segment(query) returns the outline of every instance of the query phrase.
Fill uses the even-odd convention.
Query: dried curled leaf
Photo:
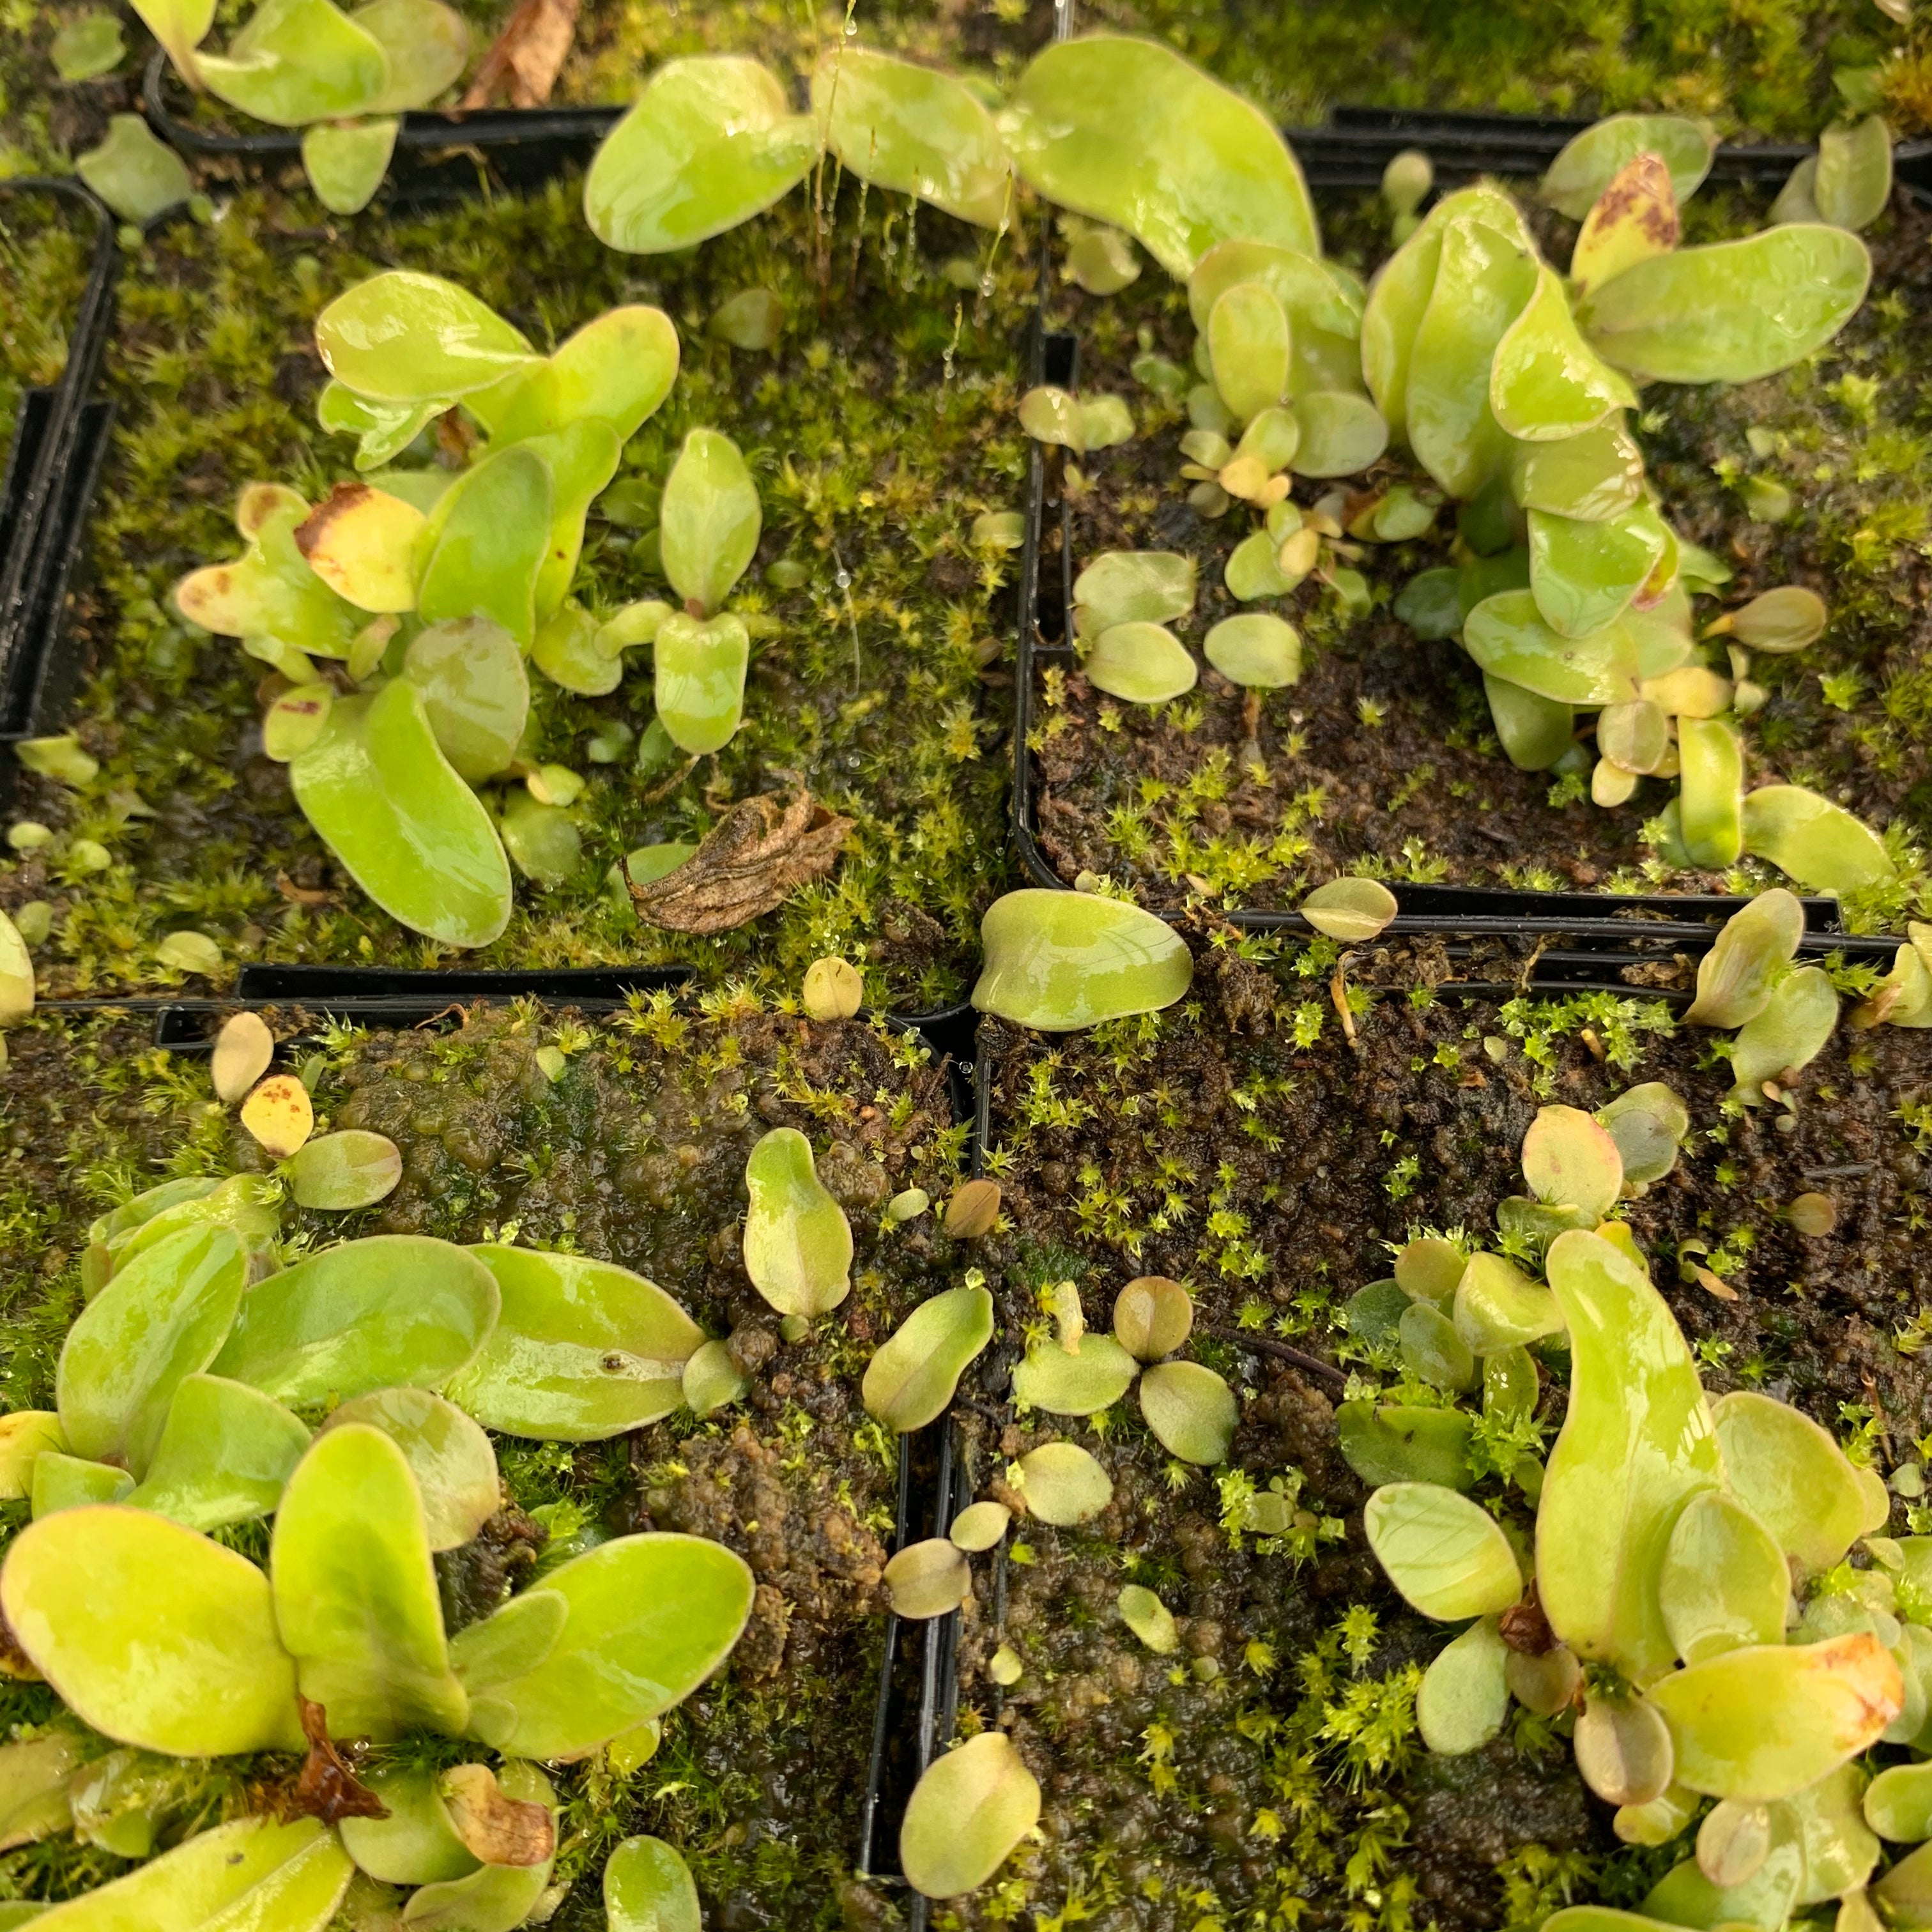
[[[556,1846],[555,1822],[550,1808],[543,1804],[512,1797],[502,1789],[494,1772],[486,1766],[473,1763],[459,1766],[445,1773],[438,1785],[453,1828],[470,1852],[484,1864],[522,1868],[543,1864],[554,1856]]]
[[[325,1706],[298,1694],[298,1702],[303,1731],[308,1744],[308,1755],[295,1781],[283,1794],[278,1812],[284,1822],[311,1816],[332,1826],[345,1818],[386,1818],[389,1814],[378,1794],[358,1780],[351,1765],[342,1756],[328,1734]]]
[[[644,883],[628,880],[632,898],[642,920],[668,929],[703,936],[730,931],[776,908],[794,890],[830,873],[854,821],[830,812],[802,790],[782,807],[770,794],[759,794],[735,806],[704,838],[691,858],[660,878]]]

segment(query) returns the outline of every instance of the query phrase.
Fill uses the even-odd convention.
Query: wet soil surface
[[[500,1008],[452,1015],[440,1029],[333,1035],[287,1012],[268,1016],[298,1066],[313,1052],[318,1131],[356,1125],[389,1134],[404,1153],[404,1178],[385,1203],[356,1215],[286,1211],[284,1239],[404,1232],[578,1250],[648,1274],[729,1346],[751,1388],[743,1402],[701,1421],[687,1412],[612,1442],[552,1445],[496,1438],[507,1507],[477,1542],[439,1561],[452,1627],[486,1612],[544,1550],[655,1528],[716,1538],[745,1558],[758,1585],[751,1624],[727,1670],[668,1718],[658,1755],[627,1778],[595,1761],[564,1780],[573,1884],[553,1924],[601,1928],[602,1857],[622,1835],[646,1831],[682,1846],[698,1877],[710,1924],[722,1928],[838,1927],[885,1904],[850,1877],[867,1771],[886,1606],[880,1575],[892,1539],[898,1448],[862,1410],[857,1382],[875,1346],[910,1308],[958,1273],[958,1255],[930,1214],[889,1229],[880,1211],[892,1194],[916,1185],[944,1199],[961,1145],[941,1071],[902,1034],[858,1020],[820,1024],[749,1010],[712,1017],[663,1003],[600,1024]],[[91,1216],[170,1172],[246,1171],[268,1165],[251,1141],[208,1099],[206,1062],[156,1052],[140,1019],[61,1022],[44,1016],[8,1035],[11,1058],[0,1098],[0,1214],[6,1216],[4,1406],[49,1406],[58,1342],[81,1304],[76,1262]],[[820,1178],[845,1208],[856,1242],[850,1298],[794,1343],[747,1280],[739,1253],[744,1162],[755,1139],[774,1125],[796,1126],[813,1142]],[[560,1042],[568,1058],[554,1082],[534,1056]]]
[[[1388,606],[1412,576],[1450,561],[1453,506],[1431,536],[1407,544],[1349,545],[1376,607],[1352,622],[1317,576],[1283,598],[1236,604],[1222,580],[1227,557],[1258,520],[1242,505],[1210,520],[1190,507],[1178,447],[1186,413],[1136,382],[1130,365],[1148,347],[1191,372],[1195,339],[1183,294],[1152,270],[1121,295],[1097,299],[1063,284],[1054,314],[1081,337],[1081,387],[1129,398],[1142,428],[1135,441],[1083,458],[1068,491],[1074,574],[1103,550],[1168,548],[1198,560],[1195,611],[1173,628],[1195,652],[1212,624],[1242,608],[1277,610],[1302,632],[1304,667],[1298,684],[1265,694],[1251,736],[1244,693],[1204,663],[1196,691],[1160,708],[1123,704],[1091,688],[1064,652],[1041,659],[1033,742],[1041,849],[1062,878],[1089,868],[1130,884],[1145,904],[1172,908],[1204,892],[1225,903],[1280,908],[1324,878],[1357,870],[1400,879],[1605,890],[1722,889],[1712,874],[1672,871],[1652,854],[1644,832],[1676,788],[1646,779],[1628,806],[1605,812],[1552,773],[1517,771],[1499,752],[1478,671],[1454,640],[1418,641]],[[1636,428],[1667,514],[1735,572],[1726,605],[1786,581],[1819,590],[1833,612],[1825,638],[1792,657],[1756,657],[1751,672],[1772,695],[1744,727],[1749,785],[1791,781],[1823,790],[1871,822],[1922,836],[1932,816],[1923,745],[1932,724],[1924,484],[1912,473],[1928,404],[1913,370],[1932,320],[1926,241],[1932,218],[1900,198],[1873,232],[1874,297],[1814,364],[1742,386],[1648,387]],[[1372,206],[1323,205],[1334,254],[1365,274],[1387,256],[1388,238]],[[1342,485],[1298,478],[1294,496],[1304,508],[1338,487],[1343,523],[1390,484],[1423,479],[1400,454]],[[1762,209],[1716,192],[1688,205],[1688,241],[1760,226]],[[1741,491],[1751,481],[1779,483],[1796,500],[1784,522],[1752,521]],[[1572,227],[1545,211],[1534,218],[1547,258],[1567,261]],[[1057,602],[1060,541],[1057,510],[1048,512],[1042,575]],[[1041,629],[1048,644],[1063,635],[1050,605]]]
[[[1538,1106],[1554,1101],[1592,1109],[1640,1080],[1666,1080],[1688,1104],[1693,1127],[1677,1169],[1626,1210],[1714,1394],[1748,1385],[1791,1400],[1843,1437],[1863,1424],[1882,1468],[1906,1458],[1932,1420],[1932,1386],[1915,1320],[1932,1299],[1922,1230],[1932,1210],[1932,1035],[1840,1030],[1800,1079],[1792,1109],[1726,1108],[1730,1078],[1708,1032],[1671,1029],[1660,1004],[1600,993],[1552,1003],[1380,996],[1345,1036],[1328,992],[1332,952],[1270,967],[1204,944],[1190,1000],[1165,1015],[1052,1039],[988,1021],[981,1036],[1006,1220],[993,1246],[1003,1330],[966,1414],[986,1494],[1010,1456],[1053,1436],[1082,1442],[1112,1474],[1112,1505],[1078,1531],[1022,1526],[1032,1558],[980,1578],[962,1646],[964,1724],[1006,1726],[1046,1788],[1042,1842],[943,1924],[993,1925],[1017,1898],[1044,1913],[1082,1898],[1107,1932],[1212,1920],[1340,1926],[1392,1900],[1450,1932],[1538,1921],[1554,1874],[1586,1881],[1578,1895],[1634,1904],[1655,1856],[1619,1847],[1550,1729],[1520,1713],[1501,1738],[1467,1759],[1430,1757],[1410,1722],[1416,1679],[1448,1633],[1410,1612],[1387,1587],[1360,1535],[1364,1488],[1337,1453],[1333,1415],[1343,1376],[1294,1365],[1284,1347],[1349,1368],[1372,1388],[1389,1370],[1347,1347],[1339,1312],[1349,1294],[1390,1274],[1391,1248],[1425,1226],[1493,1241],[1496,1202],[1522,1189],[1516,1153]],[[1258,1491],[1281,1478],[1313,1528],[1298,1549],[1228,1530],[1228,1485],[1169,1460],[1127,1396],[1102,1431],[1007,1407],[1007,1375],[1046,1285],[1077,1281],[1088,1324],[1105,1329],[1118,1289],[1143,1273],[1180,1279],[1196,1298],[1190,1354],[1228,1377],[1243,1398],[1232,1462]],[[1154,1587],[1180,1622],[1180,1652],[1156,1657],[1118,1620],[1114,1598],[1127,1581]],[[1801,1238],[1779,1210],[1805,1191],[1828,1193],[1838,1213],[1830,1235]],[[1691,1238],[1708,1243],[1734,1301],[1680,1279],[1676,1250]],[[1552,1436],[1563,1414],[1561,1354],[1548,1358],[1539,1419]],[[1002,1641],[1020,1654],[1025,1674],[1003,1697],[986,1667]],[[1381,976],[1400,986],[1400,948],[1387,948]]]

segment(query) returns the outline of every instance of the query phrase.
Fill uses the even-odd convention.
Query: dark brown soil
[[[1183,293],[1152,271],[1120,295],[1097,300],[1064,284],[1056,312],[1082,338],[1082,388],[1130,397],[1142,428],[1134,442],[1088,457],[1071,496],[1073,571],[1108,549],[1178,549],[1198,559],[1197,604],[1175,630],[1195,650],[1213,623],[1241,608],[1277,610],[1304,634],[1300,682],[1267,695],[1251,742],[1241,691],[1204,664],[1195,693],[1159,709],[1122,704],[1092,689],[1063,655],[1043,660],[1066,674],[1063,696],[1036,678],[1039,841],[1063,878],[1088,868],[1130,884],[1144,904],[1173,908],[1204,892],[1222,904],[1280,908],[1328,877],[1364,869],[1395,879],[1612,890],[1724,889],[1711,874],[1672,872],[1652,854],[1643,832],[1676,788],[1646,780],[1627,806],[1604,812],[1548,773],[1517,771],[1500,752],[1477,670],[1454,640],[1421,643],[1392,614],[1393,598],[1418,572],[1451,561],[1452,505],[1431,536],[1408,544],[1354,545],[1376,605],[1352,622],[1316,577],[1285,598],[1238,605],[1222,581],[1226,558],[1257,521],[1243,506],[1208,520],[1190,507],[1178,445],[1186,415],[1136,383],[1130,367],[1144,344],[1191,370],[1194,338]],[[1676,525],[1735,569],[1728,603],[1786,581],[1818,588],[1834,611],[1826,638],[1796,657],[1756,659],[1771,702],[1745,724],[1749,784],[1791,781],[1826,790],[1876,826],[1932,824],[1922,740],[1932,715],[1927,672],[1924,492],[1903,452],[1926,420],[1924,397],[1909,374],[1928,325],[1926,212],[1900,200],[1873,232],[1874,298],[1816,364],[1737,387],[1648,388],[1639,428],[1650,470]],[[1366,273],[1388,253],[1382,218],[1360,207],[1324,209],[1335,253]],[[1759,224],[1762,213],[1723,196],[1703,196],[1686,210],[1697,240]],[[1782,524],[1750,521],[1738,491],[1752,477],[1789,488],[1798,507]],[[1392,482],[1424,479],[1396,455],[1348,486],[1352,505]],[[1568,260],[1569,224],[1540,217],[1549,259]],[[1046,580],[1058,581],[1058,514],[1048,518]],[[1336,485],[1298,478],[1294,496],[1304,508]],[[1820,682],[1826,673],[1852,678],[1842,706]]]
[[[1591,1895],[1633,1903],[1642,1870],[1576,1780],[1562,1740],[1524,1719],[1472,1759],[1432,1758],[1406,1724],[1406,1697],[1445,1634],[1395,1599],[1361,1540],[1362,1486],[1336,1452],[1333,1417],[1341,1378],[1294,1366],[1278,1344],[1336,1360],[1347,1297],[1390,1273],[1391,1247],[1424,1226],[1493,1240],[1497,1200],[1522,1190],[1516,1151],[1539,1105],[1598,1106],[1639,1080],[1666,1080],[1688,1102],[1694,1125],[1677,1172],[1628,1206],[1628,1219],[1715,1392],[1750,1384],[1795,1402],[1843,1437],[1864,1422],[1881,1467],[1904,1459],[1932,1420],[1932,1378],[1912,1342],[1932,1282],[1922,1241],[1932,1169],[1904,1109],[1932,1098],[1932,1036],[1891,1029],[1838,1035],[1803,1076],[1787,1132],[1772,1108],[1726,1108],[1727,1072],[1704,1030],[1669,1031],[1666,1009],[1604,994],[1540,1004],[1380,997],[1344,1040],[1323,969],[1307,980],[1204,946],[1190,1001],[1166,1015],[1049,1040],[989,1021],[981,1034],[1007,1218],[997,1255],[1004,1334],[1037,1322],[1040,1286],[1077,1280],[1089,1326],[1106,1327],[1119,1287],[1146,1272],[1182,1280],[1196,1297],[1192,1354],[1235,1382],[1245,1399],[1232,1460],[1256,1486],[1298,1468],[1300,1507],[1335,1526],[1304,1563],[1224,1534],[1214,1480],[1172,1466],[1127,1397],[1102,1438],[1075,1422],[1006,1418],[1006,1373],[1019,1345],[988,1360],[967,1426],[980,1432],[982,1469],[1053,1435],[1082,1441],[1110,1469],[1117,1489],[1109,1510],[1076,1532],[1024,1526],[1035,1562],[1006,1564],[1004,1621],[991,1588],[969,1609],[962,1694],[968,1723],[1005,1725],[1046,1786],[1043,1839],[958,1915],[959,1924],[994,1924],[1004,1883],[1042,1912],[1084,1897],[1104,1928],[1172,1927],[1178,1897],[1228,1924],[1300,1898],[1302,1925],[1342,1927],[1373,1893],[1450,1932],[1537,1921],[1556,1898],[1526,1910],[1552,1869],[1588,1874]],[[1117,1619],[1113,1600],[1127,1580],[1155,1587],[1184,1626],[1179,1658],[1153,1657]],[[1676,1244],[1694,1236],[1708,1243],[1738,1298],[1729,1303],[1679,1279]],[[1839,1219],[1829,1237],[1800,1238],[1778,1210],[1808,1190],[1832,1195]],[[1002,1640],[1020,1652],[1026,1673],[1003,1701],[985,1666]],[[1539,1415],[1552,1436],[1563,1412],[1559,1353]],[[1164,1793],[1151,1782],[1156,1726],[1178,1782]],[[1192,1658],[1214,1658],[1220,1674],[1202,1683]]]

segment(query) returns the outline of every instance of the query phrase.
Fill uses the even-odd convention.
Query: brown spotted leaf
[[[346,1818],[383,1819],[391,1815],[376,1794],[360,1782],[328,1734],[325,1707],[320,1703],[298,1696],[302,1724],[309,1751],[295,1783],[284,1791],[280,1809],[284,1822],[310,1816],[331,1826]]]
[[[1663,159],[1655,153],[1640,153],[1613,177],[1584,220],[1573,253],[1570,272],[1580,293],[1587,292],[1643,260],[1674,250],[1679,239],[1680,223],[1670,173]]]
[[[661,878],[644,884],[631,880],[629,890],[640,916],[646,922],[671,930],[704,936],[732,930],[776,908],[793,890],[829,874],[854,822],[818,805],[807,792],[801,791],[784,805],[768,794],[752,797],[733,807],[704,838],[691,858]]]
[[[556,1834],[553,1816],[547,1805],[512,1798],[501,1790],[494,1772],[485,1766],[473,1763],[458,1766],[443,1774],[439,1787],[452,1825],[466,1849],[485,1864],[527,1868],[545,1864],[555,1854]]]
[[[520,0],[482,62],[461,104],[466,110],[488,106],[501,95],[507,94],[509,106],[522,110],[547,105],[574,38],[581,0]]]

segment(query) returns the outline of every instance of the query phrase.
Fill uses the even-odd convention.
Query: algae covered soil
[[[704,973],[791,984],[814,957],[842,952],[864,967],[871,1000],[906,1010],[961,998],[980,910],[1005,884],[1001,706],[984,676],[1009,626],[1006,551],[972,542],[974,518],[1016,502],[1023,454],[1014,409],[1026,282],[1016,237],[987,237],[849,183],[818,215],[804,196],[682,259],[634,260],[604,250],[583,226],[572,182],[523,200],[500,199],[410,220],[323,224],[304,196],[250,188],[222,202],[212,222],[171,221],[127,265],[106,375],[120,422],[92,528],[95,574],[76,626],[94,672],[74,722],[104,769],[86,792],[26,781],[14,808],[58,835],[0,880],[5,904],[50,900],[56,938],[42,958],[50,994],[172,981],[154,948],[177,928],[208,932],[226,958],[435,964],[436,952],[375,909],[334,866],[293,805],[285,770],[262,754],[256,662],[178,622],[167,596],[188,568],[236,554],[231,516],[237,491],[252,478],[289,481],[314,499],[349,471],[350,446],[315,428],[314,315],[340,289],[386,266],[428,266],[475,290],[548,347],[614,303],[655,302],[679,327],[684,362],[670,400],[627,446],[619,493],[660,484],[687,428],[718,428],[745,448],[764,501],[765,537],[736,601],[760,622],[743,729],[725,752],[698,764],[638,761],[651,705],[647,664],[606,700],[579,700],[536,675],[530,754],[589,778],[576,810],[586,854],[578,877],[554,892],[520,879],[512,927],[476,964],[693,962]],[[734,800],[800,786],[857,823],[836,874],[759,925],[712,941],[640,928],[606,875],[634,847],[697,837]],[[661,590],[628,526],[593,514],[576,594],[610,605]],[[783,298],[786,329],[772,353],[742,352],[706,335],[707,319],[727,296],[763,286]]]
[[[578,1445],[496,1439],[504,1508],[476,1541],[437,1558],[446,1618],[452,1630],[492,1607],[502,1589],[608,1536],[656,1528],[722,1540],[750,1563],[759,1586],[752,1623],[727,1670],[667,1718],[657,1755],[622,1773],[602,1757],[564,1773],[560,1877],[571,1882],[550,1924],[601,1928],[602,1858],[628,1833],[662,1834],[685,1851],[716,1928],[836,1928],[880,1906],[851,1876],[886,1606],[879,1576],[892,1534],[897,1446],[860,1406],[857,1380],[877,1343],[912,1306],[957,1274],[958,1256],[931,1215],[888,1226],[880,1210],[892,1193],[917,1185],[943,1200],[959,1168],[962,1144],[940,1066],[911,1036],[863,1020],[813,1024],[747,999],[705,1004],[657,996],[598,1022],[526,1007],[472,1010],[429,1030],[304,1030],[298,1014],[272,1014],[290,1061],[312,1080],[319,1122],[380,1130],[404,1151],[404,1180],[383,1204],[353,1216],[284,1209],[284,1239],[305,1244],[394,1230],[580,1251],[646,1273],[729,1345],[751,1388],[745,1401],[700,1421],[688,1411],[628,1436]],[[206,1060],[155,1049],[134,1019],[44,1016],[15,1031],[0,1107],[0,1391],[9,1410],[50,1404],[59,1340],[81,1304],[77,1265],[89,1218],[171,1174],[242,1172],[266,1161],[209,1094]],[[775,1124],[804,1131],[854,1233],[854,1289],[841,1310],[790,1342],[746,1278],[736,1245],[746,1152]],[[125,1868],[64,1836],[0,1855],[0,1898],[65,1897]],[[262,1760],[170,1771],[178,1784],[164,1842],[223,1811],[248,1810],[288,1766]],[[12,1684],[0,1702],[6,1723],[41,1721],[52,1708],[45,1687]],[[265,1526],[251,1524],[230,1538],[259,1558]],[[20,1528],[26,1505],[0,1504],[0,1531]],[[554,1046],[566,1062],[553,1080],[536,1056]]]
[[[1784,1132],[1772,1108],[1727,1106],[1728,1063],[1655,998],[1600,992],[1550,999],[1458,999],[1433,963],[1388,946],[1349,965],[1351,1041],[1330,997],[1339,952],[1328,941],[1280,954],[1222,930],[1197,934],[1195,988],[1180,1008],[1052,1039],[989,1020],[980,1047],[1006,1222],[989,1258],[1005,1336],[964,1416],[989,1468],[1053,1434],[1082,1442],[1113,1474],[1114,1503],[1078,1531],[1022,1525],[999,1592],[984,1587],[967,1612],[962,1729],[1004,1725],[1045,1787],[1042,1832],[983,1893],[938,1914],[940,1926],[1090,1923],[1114,1932],[1183,1924],[1468,1928],[1531,1926],[1569,1897],[1632,1906],[1673,1857],[1620,1846],[1548,1725],[1520,1711],[1502,1738],[1465,1759],[1426,1754],[1413,1717],[1420,1673],[1445,1636],[1394,1597],[1361,1536],[1364,1486],[1339,1454],[1334,1411],[1342,1399],[1440,1400],[1404,1378],[1392,1348],[1348,1333],[1342,1304],[1390,1272],[1391,1249],[1424,1228],[1493,1243],[1496,1202],[1522,1189],[1516,1152],[1540,1105],[1594,1108],[1639,1081],[1666,1080],[1687,1102],[1692,1124],[1677,1170],[1626,1209],[1713,1394],[1750,1386],[1792,1401],[1882,1467],[1906,1457],[1932,1422],[1921,1310],[1932,1292],[1922,1232],[1932,1210],[1932,1043],[1896,1028],[1839,1035],[1805,1071]],[[1181,1280],[1196,1297],[1190,1354],[1224,1374],[1245,1396],[1230,1464],[1214,1474],[1169,1460],[1130,1397],[1088,1425],[1008,1409],[1006,1373],[1028,1333],[1046,1333],[1040,1291],[1072,1280],[1090,1326],[1106,1327],[1118,1288],[1148,1273]],[[1565,1356],[1544,1351],[1540,1402],[1528,1431],[1475,1426],[1496,1494],[1517,1454],[1546,1451],[1564,1415]],[[1181,1623],[1179,1651],[1155,1656],[1118,1618],[1114,1600],[1127,1582],[1154,1588]],[[1300,1513],[1280,1538],[1243,1530],[1247,1498],[1278,1483]],[[1808,1190],[1835,1202],[1833,1232],[1801,1238],[1780,1210]],[[1738,1298],[1724,1301],[1679,1274],[1680,1245],[1696,1240]],[[986,1669],[999,1643],[1018,1651],[1025,1674],[1002,1695]]]
[[[1183,292],[1148,274],[1119,296],[1097,299],[1063,284],[1055,311],[1081,337],[1082,388],[1130,396],[1142,429],[1135,442],[1088,456],[1070,482],[1073,570],[1107,549],[1175,548],[1197,558],[1198,589],[1187,640],[1240,608],[1279,610],[1303,636],[1300,681],[1264,695],[1257,732],[1248,737],[1243,692],[1208,668],[1196,690],[1162,707],[1120,704],[1090,688],[1063,656],[1042,664],[1030,746],[1039,780],[1038,835],[1049,862],[1069,884],[1084,868],[1110,875],[1150,904],[1292,905],[1310,886],[1342,873],[1556,890],[1750,892],[1780,876],[1753,861],[1718,874],[1676,870],[1659,850],[1657,819],[1675,785],[1651,779],[1613,812],[1590,802],[1587,778],[1516,770],[1501,753],[1477,669],[1454,640],[1420,641],[1390,608],[1410,577],[1448,560],[1454,506],[1438,510],[1436,531],[1412,543],[1349,545],[1349,562],[1368,579],[1372,608],[1353,610],[1316,574],[1286,597],[1238,605],[1222,580],[1228,554],[1256,522],[1244,507],[1204,519],[1188,505],[1178,445],[1185,412],[1136,383],[1130,366],[1146,346],[1187,367],[1194,345]],[[1786,374],[1738,386],[1648,386],[1636,428],[1666,514],[1735,572],[1724,604],[1786,582],[1816,588],[1832,610],[1826,636],[1804,652],[1754,661],[1769,701],[1742,726],[1750,782],[1809,784],[1888,833],[1900,880],[1847,902],[1854,926],[1892,927],[1929,904],[1922,850],[1932,836],[1926,749],[1932,728],[1932,632],[1924,619],[1932,502],[1924,479],[1932,409],[1921,374],[1932,304],[1926,262],[1932,217],[1899,194],[1868,238],[1876,264],[1872,297],[1830,347]],[[1324,208],[1334,252],[1360,272],[1371,273],[1388,253],[1386,212],[1372,202]],[[1690,240],[1755,229],[1764,211],[1738,194],[1707,191],[1686,206]],[[1418,472],[1399,453],[1342,489],[1352,501]],[[1572,225],[1544,214],[1540,238],[1552,262],[1568,260]],[[1770,485],[1784,491],[1789,508],[1776,522],[1760,514]],[[1298,478],[1295,498],[1305,506],[1335,486]]]

